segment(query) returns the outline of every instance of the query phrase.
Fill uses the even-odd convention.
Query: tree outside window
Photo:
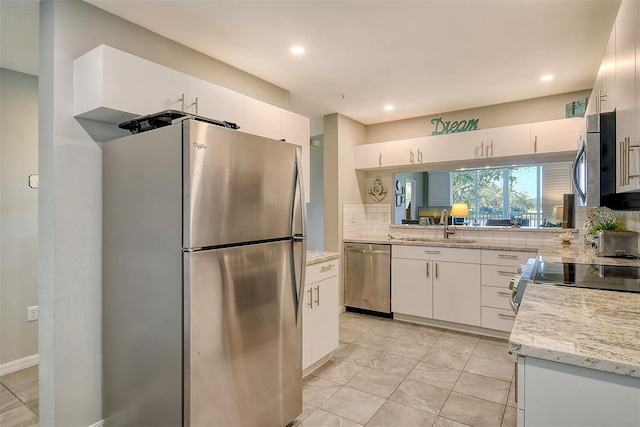
[[[531,166],[529,167],[515,167],[491,168],[457,171],[452,172],[453,203],[464,202],[469,206],[470,214],[469,220],[475,225],[486,225],[488,219],[499,220],[516,220],[524,225],[537,226],[540,221],[540,193],[539,188],[540,166]]]

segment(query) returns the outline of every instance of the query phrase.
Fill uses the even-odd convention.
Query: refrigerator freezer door
[[[295,199],[296,145],[281,142],[195,121],[189,120],[184,122],[183,136],[184,166],[184,216],[183,247],[188,248],[202,248],[246,242],[253,242],[292,236],[292,208]]]
[[[294,244],[291,240],[187,253],[184,261],[185,271],[185,425],[255,426],[285,426],[302,412],[301,328],[296,327],[295,285],[291,268]]]

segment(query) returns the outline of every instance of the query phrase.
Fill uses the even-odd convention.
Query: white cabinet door
[[[314,322],[315,326],[314,331],[312,349],[314,362],[329,354],[337,348],[339,344],[339,325],[338,312],[339,290],[338,276],[323,280],[312,285],[314,300]]]
[[[617,21],[613,27],[601,66],[602,74],[602,88],[599,113],[608,112],[613,112],[616,108],[616,92],[615,88],[616,84],[616,31]]]
[[[392,312],[426,318],[433,318],[433,306],[432,297],[433,287],[432,283],[433,267],[433,261],[397,258],[392,258],[392,277],[391,281],[392,291]]]
[[[385,143],[375,143],[356,146],[354,151],[355,161],[355,169],[373,169],[387,166],[385,154]]]
[[[313,363],[313,351],[312,347],[314,339],[314,328],[315,324],[314,313],[312,309],[313,297],[313,285],[306,285],[304,289],[302,317],[302,368],[305,369]]]
[[[242,130],[245,125],[245,113],[246,96],[239,93],[203,80],[192,77],[188,78],[188,86],[185,110],[186,112],[221,121],[225,121],[238,124]]]
[[[517,125],[502,127],[488,129],[488,141],[489,141],[487,157],[504,157],[531,154],[530,139],[531,124],[523,124]]]
[[[339,321],[338,317],[339,291],[338,260],[332,260],[307,267],[305,291],[303,297],[303,321],[302,337],[303,345],[302,366],[304,370],[335,350],[339,344]]]
[[[417,139],[406,139],[404,140],[399,140],[389,141],[384,143],[385,159],[384,166],[401,166],[413,164],[417,161],[416,142]]]
[[[245,127],[241,131],[252,134],[266,137],[278,140],[282,138],[282,109],[264,102],[252,98],[246,97],[246,106]]]
[[[578,147],[581,135],[585,128],[584,118],[580,117],[533,123],[531,125],[531,141],[534,154],[560,152],[566,151],[575,153]]]
[[[488,134],[487,129],[467,132],[449,134],[449,160],[464,160],[482,158],[486,157],[488,145]]]
[[[635,1],[625,1],[621,3],[615,27],[616,35],[616,66],[615,73],[616,131],[618,163],[618,172],[622,172],[622,180],[618,181],[617,192],[633,191],[640,188],[640,142],[637,131],[636,100],[636,44],[638,36],[638,11],[639,3]]]
[[[168,109],[181,110],[186,103],[187,83],[188,76],[182,73],[105,45],[101,45],[75,60],[73,66],[73,83],[74,87],[73,102],[73,115],[78,117],[111,123],[119,123],[137,116],[151,114]]]
[[[420,140],[417,147],[418,151],[418,163],[429,163],[449,161],[450,139],[450,135],[446,134],[445,135],[431,136],[424,138]]]
[[[481,304],[480,265],[438,261],[434,263],[433,296],[434,309],[433,314],[435,319],[470,325],[481,326]]]
[[[282,110],[282,137],[287,142],[295,144],[302,148],[302,166],[304,182],[305,196],[306,203],[310,203],[310,180],[311,176],[310,165],[310,122],[309,118],[303,116],[286,110]]]

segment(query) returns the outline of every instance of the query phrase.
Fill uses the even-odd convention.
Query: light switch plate
[[[29,175],[29,187],[36,189],[40,188],[39,187],[39,175],[37,174],[31,174],[33,175]]]

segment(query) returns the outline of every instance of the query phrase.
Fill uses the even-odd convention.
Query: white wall
[[[28,176],[38,173],[38,77],[0,68],[0,344],[0,364],[6,364],[38,353],[38,322],[27,322],[27,306],[38,306],[38,190],[28,187]]]
[[[102,420],[101,393],[101,238],[102,234],[101,147],[72,116],[72,61],[102,43],[222,85],[286,109],[288,102],[288,93],[281,89],[80,1],[59,1],[43,0],[40,7],[40,88],[39,147],[41,187],[39,194],[39,235],[40,363],[40,426],[88,426]]]
[[[310,145],[310,166],[311,202],[307,204],[308,228],[307,226],[308,242],[308,250],[313,251],[324,251],[324,184],[323,180],[324,156],[324,144],[322,134],[311,138],[319,142],[319,146]]]

